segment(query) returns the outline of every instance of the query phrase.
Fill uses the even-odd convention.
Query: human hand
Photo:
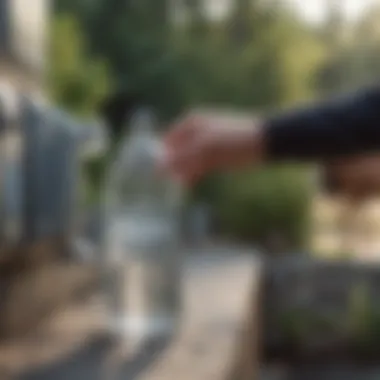
[[[259,121],[250,116],[231,114],[232,113],[210,112],[195,112],[175,123],[164,138],[168,154],[164,163],[165,169],[174,173],[187,183],[194,183],[211,172],[216,170],[231,169],[259,163],[264,158],[264,140],[261,126]]]

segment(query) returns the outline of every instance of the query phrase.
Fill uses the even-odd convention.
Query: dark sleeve
[[[330,158],[334,156],[356,154],[373,151],[380,151],[380,87],[376,87],[342,98],[334,100],[318,105],[304,108],[268,118],[265,131],[269,158],[273,160],[285,160],[290,159],[308,160]]]

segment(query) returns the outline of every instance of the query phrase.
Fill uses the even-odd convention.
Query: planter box
[[[278,260],[267,265],[265,287],[265,338],[266,352],[275,355],[284,354],[309,358],[316,357],[327,359],[333,356],[345,357],[349,356],[370,358],[374,356],[380,358],[380,282],[380,267],[368,263],[319,261],[306,258],[286,258]]]

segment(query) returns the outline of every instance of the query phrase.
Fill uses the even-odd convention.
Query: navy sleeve
[[[380,151],[380,87],[375,87],[343,98],[332,100],[325,103],[293,111],[268,118],[265,127],[265,134],[269,159],[276,160],[316,160],[343,155],[358,154],[367,152]]]

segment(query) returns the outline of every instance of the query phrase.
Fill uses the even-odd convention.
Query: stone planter
[[[369,264],[350,262],[332,262],[318,261],[306,258],[285,258],[267,265],[265,289],[264,315],[265,333],[265,351],[270,356],[289,356],[298,360],[328,360],[352,358],[356,360],[376,360],[380,358],[380,293],[380,267]]]

